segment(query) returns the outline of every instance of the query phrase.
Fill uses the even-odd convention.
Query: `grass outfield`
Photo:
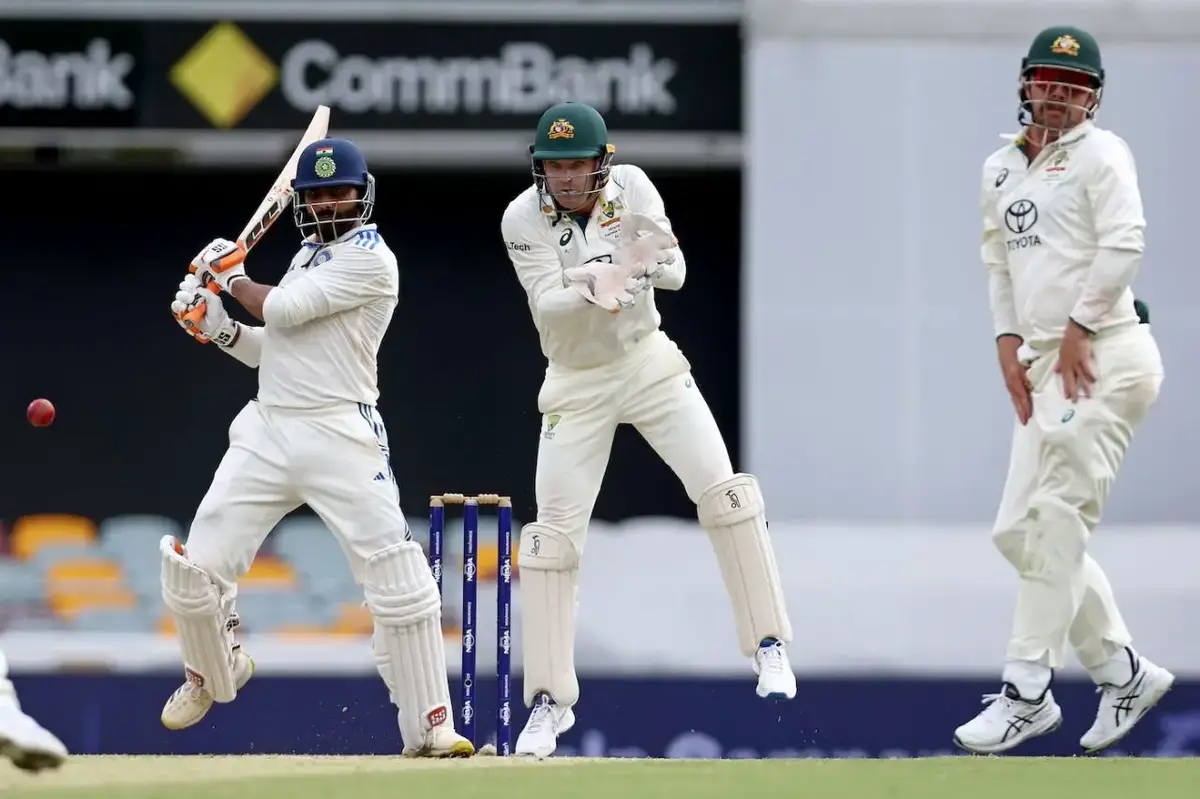
[[[0,765],[0,795],[7,799],[51,799],[58,796],[85,799],[275,799],[372,799],[418,797],[495,799],[501,796],[558,795],[581,799],[724,799],[770,795],[832,799],[1010,799],[1021,796],[1081,796],[1090,799],[1125,799],[1137,795],[1159,799],[1193,799],[1200,794],[1200,759],[960,757],[900,760],[641,760],[556,758],[541,762],[508,758],[480,758],[452,761],[417,761],[385,757],[239,756],[227,757],[75,756],[59,771],[29,776]]]

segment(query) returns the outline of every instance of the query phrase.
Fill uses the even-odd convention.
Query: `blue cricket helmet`
[[[304,234],[315,233],[321,241],[331,240],[320,225],[310,203],[306,202],[303,195],[305,191],[322,188],[354,186],[359,188],[358,216],[336,216],[335,221],[339,229],[346,227],[346,223],[353,222],[355,226],[365,224],[372,215],[375,201],[375,181],[368,168],[365,156],[357,145],[345,139],[337,138],[325,138],[309,145],[302,151],[298,161],[296,174],[291,183],[296,192],[293,196],[293,213],[296,226]]]

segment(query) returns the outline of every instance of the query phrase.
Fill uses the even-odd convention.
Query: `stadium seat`
[[[270,555],[261,555],[254,560],[249,572],[238,581],[239,595],[261,591],[293,590],[299,586],[298,576],[290,564]]]
[[[68,630],[68,624],[56,616],[18,616],[7,621],[5,625],[5,632],[43,632],[50,631],[54,632]]]
[[[355,583],[347,567],[343,565],[340,570],[332,569],[320,575],[305,575],[302,582],[303,591],[314,600],[332,606],[345,602],[361,602],[363,598],[363,588]]]
[[[270,552],[291,564],[302,574],[315,570],[323,570],[335,564],[346,565],[345,553],[332,534],[320,519],[314,516],[296,515],[283,519],[268,538]]]
[[[71,620],[79,611],[89,608],[117,608],[131,610],[137,608],[137,597],[126,589],[103,593],[75,594],[51,594],[48,598],[48,603],[52,610],[60,617],[66,620]]]
[[[136,552],[150,552],[157,566],[158,560],[158,541],[164,535],[170,535],[180,540],[184,539],[184,531],[181,525],[173,519],[157,515],[127,514],[104,519],[99,525],[98,534],[100,545],[106,552],[123,557]]]
[[[50,565],[46,573],[45,588],[48,605],[62,618],[71,619],[81,610],[89,608],[99,608],[131,610],[137,608],[137,597],[126,587],[120,565],[112,561],[96,558],[60,560]]]
[[[50,542],[38,550],[26,563],[40,574],[46,574],[53,565],[60,562],[68,561],[91,560],[96,558],[107,559],[93,543]]]
[[[21,517],[14,523],[11,539],[11,549],[13,556],[22,559],[29,559],[42,548],[50,544],[92,544],[96,538],[96,528],[94,523],[85,517],[63,514],[39,514]]]
[[[26,563],[6,557],[0,557],[0,604],[31,604],[43,602],[44,597],[44,584],[41,572]]]
[[[338,635],[369,636],[373,633],[374,621],[370,613],[361,603],[346,602],[341,604],[337,609],[337,614],[330,631]]]
[[[484,544],[479,547],[477,555],[477,570],[480,581],[497,581],[499,565],[499,547],[494,544]],[[517,566],[517,553],[516,540],[514,535],[512,555],[512,579],[516,580]]]
[[[276,633],[285,629],[301,627],[328,627],[334,621],[334,614],[329,608],[318,605],[301,592],[278,592],[239,594],[236,607],[244,630],[250,633]]]
[[[153,622],[148,620],[146,614],[137,608],[105,607],[90,606],[79,609],[71,619],[72,628],[81,631],[110,632],[145,632],[152,628]]]

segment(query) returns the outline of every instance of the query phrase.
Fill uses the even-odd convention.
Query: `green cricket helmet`
[[[551,160],[597,159],[595,170],[584,175],[593,185],[584,190],[584,194],[596,194],[602,191],[608,180],[615,148],[608,142],[607,127],[602,115],[590,105],[574,102],[564,102],[550,107],[540,117],[533,144],[529,147],[533,174],[544,213],[557,213],[560,209],[554,197],[547,189],[545,162]]]
[[[1035,38],[1022,62],[1019,83],[1020,112],[1019,119],[1023,126],[1037,126],[1060,133],[1094,116],[1100,104],[1105,78],[1099,46],[1093,36],[1079,28],[1068,26],[1054,26],[1041,31]],[[1047,119],[1052,111],[1057,111],[1058,123]]]

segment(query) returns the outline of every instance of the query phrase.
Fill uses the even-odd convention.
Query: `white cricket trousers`
[[[355,581],[361,583],[362,564],[373,554],[410,537],[390,463],[387,433],[374,406],[353,403],[317,410],[293,410],[265,406],[254,399],[244,407],[229,427],[229,446],[193,519],[186,544],[188,559],[206,572],[221,591],[229,612],[236,594],[236,581],[247,572],[267,535],[285,515],[305,503],[326,523],[346,554]]]
[[[1115,658],[1120,659],[1131,638],[1103,570],[1086,551],[1087,541],[1100,520],[1104,505],[1135,431],[1156,400],[1163,378],[1163,361],[1147,324],[1102,333],[1091,341],[1095,382],[1090,396],[1073,403],[1064,397],[1056,350],[1041,355],[1030,366],[1028,376],[1033,388],[1033,417],[1026,426],[1016,425],[1007,480],[992,536],[998,548],[1017,569],[1021,578],[1007,661],[1026,662],[1057,669],[1063,665],[1068,641],[1082,665],[1096,676]]]
[[[734,476],[725,441],[680,349],[664,332],[656,331],[623,359],[613,364],[575,373],[550,370],[539,395],[539,408],[544,416],[536,470],[537,522],[570,535],[577,552],[582,553],[587,526],[606,471],[617,426],[623,423],[631,424],[679,478],[689,498],[696,503],[707,488]]]

